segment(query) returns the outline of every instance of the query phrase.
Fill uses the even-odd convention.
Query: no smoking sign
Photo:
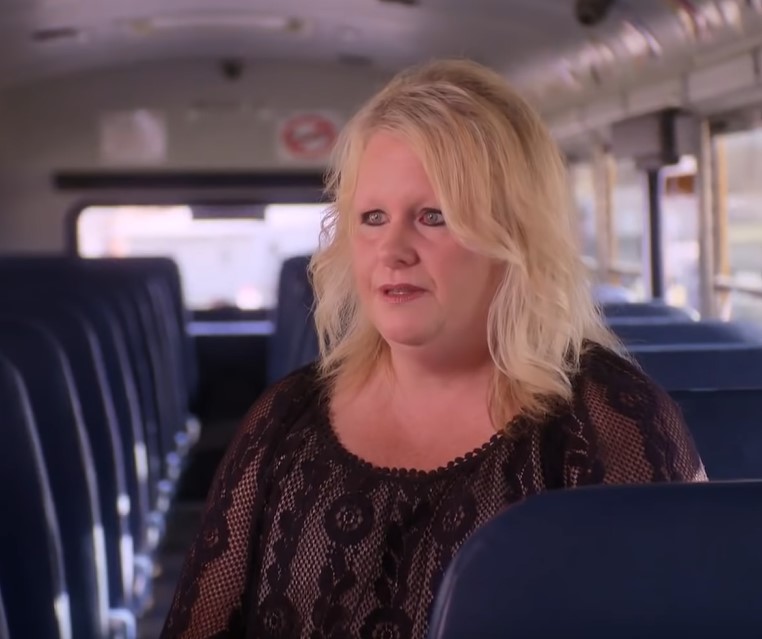
[[[332,150],[338,135],[338,126],[335,120],[323,114],[315,113],[304,113],[292,117],[284,121],[280,127],[279,146],[282,154],[291,159],[314,160],[326,158]]]

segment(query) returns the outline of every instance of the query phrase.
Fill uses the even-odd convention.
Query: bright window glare
[[[318,246],[321,222],[325,204],[273,204],[265,207],[263,215],[248,217],[195,219],[190,206],[92,206],[83,210],[78,219],[77,234],[80,255],[88,258],[113,257],[160,256],[174,258],[182,276],[186,304],[195,311],[229,307],[251,310],[275,307],[277,300],[277,283],[282,262],[289,257],[311,254]]]

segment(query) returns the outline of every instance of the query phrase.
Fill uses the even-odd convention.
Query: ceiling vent
[[[371,67],[373,63],[372,59],[368,56],[351,53],[340,53],[337,58],[339,63],[347,66],[358,67]]]
[[[387,4],[395,4],[407,6],[414,6],[418,4],[418,0],[378,0],[381,2]]]
[[[80,29],[73,27],[53,27],[49,28],[43,28],[33,31],[30,38],[35,42],[43,44],[54,43],[64,41],[79,40],[83,39],[84,34]]]

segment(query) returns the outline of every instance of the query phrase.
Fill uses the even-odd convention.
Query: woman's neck
[[[488,408],[490,385],[494,368],[490,359],[467,366],[431,367],[429,362],[388,353],[389,357],[379,365],[366,383],[354,388],[344,386],[334,394],[331,409],[333,427],[343,445],[359,457],[379,466],[414,468],[425,471],[438,468],[485,444],[496,432]]]
[[[421,357],[413,352],[402,352],[393,350],[388,353],[387,365],[383,377],[383,382],[391,392],[392,396],[405,404],[423,402],[449,397],[482,395],[486,398],[492,380],[494,365],[489,355],[467,359],[445,361]]]

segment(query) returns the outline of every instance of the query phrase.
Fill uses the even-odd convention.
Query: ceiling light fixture
[[[281,32],[294,32],[301,31],[304,27],[304,21],[296,17],[257,13],[241,12],[225,12],[210,11],[204,12],[169,14],[142,18],[128,21],[130,28],[142,35],[151,32],[181,29],[251,29]]]

